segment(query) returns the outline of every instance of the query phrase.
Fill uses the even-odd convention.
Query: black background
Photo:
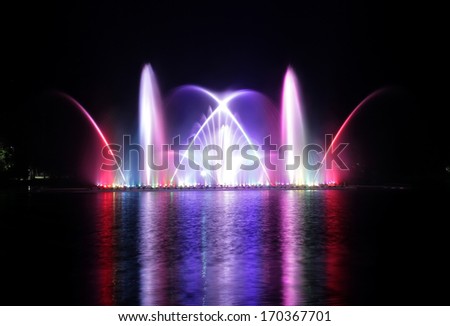
[[[162,1],[132,2],[93,1],[88,3],[76,2],[39,2],[32,4],[16,3],[5,9],[2,21],[2,95],[0,123],[0,139],[15,147],[17,159],[16,174],[21,176],[33,160],[34,144],[49,129],[71,119],[58,103],[50,103],[44,96],[51,90],[65,91],[83,103],[97,120],[106,125],[110,119],[128,123],[137,112],[140,72],[144,63],[151,63],[158,77],[163,94],[184,83],[199,84],[218,91],[241,88],[252,88],[267,94],[276,104],[279,100],[283,75],[287,66],[291,64],[298,73],[311,126],[321,131],[333,131],[363,98],[380,87],[393,86],[396,92],[382,102],[382,110],[374,110],[359,121],[352,133],[361,137],[354,142],[371,141],[367,156],[384,166],[379,175],[389,175],[388,181],[414,181],[440,184],[445,177],[445,166],[450,165],[446,91],[447,61],[444,10],[431,2],[414,4],[409,1],[330,1],[186,2]],[[381,217],[379,224],[368,226],[362,236],[376,231],[379,247],[379,269],[367,273],[377,273],[378,296],[354,303],[359,304],[448,304],[447,270],[443,265],[446,256],[445,193],[434,193],[435,189],[431,187],[424,190],[428,195],[415,197],[421,204],[417,210],[408,201],[387,203],[375,213]],[[28,239],[28,244],[39,243],[41,234],[51,239],[56,229],[23,228],[18,202],[5,207],[11,228]],[[5,250],[17,237],[12,233],[3,239],[2,248],[13,257],[9,269],[2,270],[9,277],[28,274],[27,263],[20,260],[20,251],[27,249],[27,240],[11,251]],[[51,275],[36,267],[35,277],[49,281],[53,274],[62,283],[69,281],[55,269],[70,266],[71,256],[52,244],[64,263],[58,263],[48,256],[55,268]],[[31,304],[41,302],[33,296],[23,297],[20,291],[11,290],[2,299],[3,303]],[[64,123],[61,128],[69,131],[71,145],[76,143],[77,127]],[[44,294],[47,285],[30,279],[31,289]],[[61,148],[64,137],[54,137],[51,148]],[[59,206],[51,202],[42,217]],[[62,303],[50,292],[51,300],[43,303]],[[50,106],[59,114],[47,114]],[[386,169],[386,157],[392,165]],[[40,265],[36,255],[33,262]],[[33,214],[40,219],[38,211]]]
[[[356,2],[348,1],[322,1],[196,2],[152,1],[136,3],[126,2],[95,1],[87,3],[77,2],[46,2],[30,5],[17,4],[7,11],[11,19],[3,22],[4,85],[0,138],[16,147],[17,173],[21,174],[34,159],[36,147],[50,147],[43,134],[57,125],[69,136],[57,137],[49,131],[56,153],[66,147],[80,147],[80,127],[70,126],[71,118],[61,104],[51,103],[46,96],[50,90],[64,91],[78,99],[102,126],[113,124],[132,132],[137,112],[140,70],[145,63],[151,63],[157,75],[163,95],[168,95],[173,88],[187,83],[202,85],[217,91],[242,88],[255,89],[267,95],[275,103],[279,103],[283,75],[288,65],[292,65],[299,76],[308,123],[318,136],[323,132],[335,132],[344,119],[363,98],[380,87],[392,87],[393,91],[374,111],[359,119],[350,130],[356,133],[352,139],[371,169],[379,169],[377,177],[367,177],[363,182],[441,182],[446,176],[445,167],[450,164],[445,118],[445,87],[439,76],[444,77],[447,66],[444,48],[444,24],[439,6],[397,1]],[[70,138],[77,138],[78,143],[67,143]],[[35,139],[42,139],[36,146]]]

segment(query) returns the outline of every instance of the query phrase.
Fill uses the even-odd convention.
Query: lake
[[[448,234],[445,223],[449,216],[448,192],[442,190],[374,189],[304,190],[258,189],[250,190],[96,191],[44,192],[40,193],[0,192],[1,240],[1,301],[3,305],[406,305],[446,305],[450,304],[447,260]]]

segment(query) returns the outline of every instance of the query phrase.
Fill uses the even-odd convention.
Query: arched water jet
[[[370,94],[357,105],[348,116],[344,121],[338,130],[333,139],[330,145],[326,151],[320,163],[322,168],[316,171],[314,178],[313,183],[316,184],[318,175],[324,166],[324,162],[326,161],[328,153],[332,150],[334,146],[339,140],[343,132],[347,126],[354,117],[361,109],[364,106],[369,102],[375,98],[385,93],[390,88],[382,88],[375,91]],[[325,171],[324,180],[326,184],[332,183],[334,184],[340,182],[336,179],[335,174],[336,174],[333,168]]]
[[[102,131],[96,122],[93,118],[88,112],[79,102],[69,95],[63,92],[55,92],[55,94],[66,100],[79,110],[94,128],[103,143],[107,148],[110,154],[112,152],[110,145],[110,144],[107,140]],[[112,155],[114,161],[118,168],[119,169],[117,169],[121,177],[123,182],[126,183],[126,179],[123,172],[114,155]]]
[[[198,129],[184,154],[181,159],[180,162],[170,180],[170,184],[172,184],[176,175],[180,170],[179,168],[188,157],[189,150],[194,144],[197,139],[204,147],[210,145],[217,145],[226,151],[232,145],[237,145],[241,148],[246,145],[253,146],[252,142],[242,126],[231,112],[227,105],[232,100],[248,92],[244,90],[235,92],[221,100],[215,95],[209,91],[200,87],[194,87],[208,95],[218,103],[217,107],[213,112],[211,109],[209,115]],[[209,184],[228,185],[238,185],[249,184],[251,179],[250,172],[248,171],[249,176],[240,180],[236,179],[237,174],[243,171],[237,171],[233,168],[229,172],[227,168],[223,169],[218,173],[213,173],[204,170],[200,173],[203,177],[210,176],[215,180],[209,180]],[[260,176],[251,181],[254,184],[270,183],[270,178],[266,169],[262,163],[261,158],[258,156],[259,165],[264,174],[264,178]],[[192,175],[184,179],[180,184],[186,184],[188,183],[195,184],[194,180],[188,181],[191,178],[196,178]],[[235,156],[233,156],[234,165],[236,166],[242,161]],[[196,161],[202,161],[202,157],[197,157]]]

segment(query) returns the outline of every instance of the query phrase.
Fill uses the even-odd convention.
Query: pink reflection
[[[298,191],[286,191],[281,198],[281,229],[282,243],[281,247],[282,263],[282,271],[283,305],[289,306],[294,305],[299,305],[302,300],[300,290],[302,284],[301,273],[301,266],[298,262],[302,259],[301,247],[299,242],[298,227],[301,217],[297,212],[301,212],[301,208],[298,208],[299,202],[300,204]]]
[[[115,254],[114,250],[115,244],[115,237],[113,229],[115,222],[115,192],[105,192],[98,195],[100,210],[100,219],[99,223],[100,227],[100,231],[98,255],[99,256],[98,269],[100,305],[115,305],[115,300],[114,296],[115,290]]]
[[[326,240],[326,266],[327,284],[326,284],[329,295],[327,304],[332,305],[342,304],[346,299],[342,297],[345,292],[345,285],[349,281],[345,269],[345,259],[348,253],[344,241],[345,234],[344,225],[346,216],[344,214],[345,210],[346,200],[342,200],[342,192],[340,191],[329,190],[324,192],[325,200],[325,206]]]

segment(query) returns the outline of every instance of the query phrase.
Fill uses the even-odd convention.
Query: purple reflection
[[[229,191],[200,191],[112,192],[100,193],[98,274],[99,303],[104,305],[121,304],[161,305],[316,305],[345,303],[345,285],[349,280],[345,271],[347,252],[344,225],[347,207],[341,203],[342,191],[263,190]]]
[[[165,192],[140,192],[139,197],[140,251],[139,261],[141,265],[140,276],[140,296],[142,305],[164,305],[172,303],[170,293],[171,280],[173,276],[171,269],[172,259],[171,255],[174,238],[174,234],[171,229],[171,222],[170,217],[167,212],[169,208],[169,194]]]
[[[223,192],[170,192],[144,193],[140,194],[140,220],[141,304],[146,305],[164,304],[201,305],[229,305],[260,304],[260,284],[261,277],[260,218],[263,206],[254,205],[246,206],[239,205],[240,193],[231,191]],[[261,201],[260,192],[256,191],[253,196]],[[212,214],[213,211],[221,214]],[[155,200],[159,205],[154,205]]]
[[[242,205],[240,192],[229,191],[225,192],[214,192],[213,199],[220,214],[208,217],[206,239],[207,246],[206,275],[207,288],[205,304],[216,305],[234,305],[257,304],[259,300],[259,285],[261,272],[260,241],[260,234],[259,229],[261,208],[256,205]],[[261,200],[259,191],[252,194],[248,196],[257,201]],[[222,197],[222,202],[218,197]]]

